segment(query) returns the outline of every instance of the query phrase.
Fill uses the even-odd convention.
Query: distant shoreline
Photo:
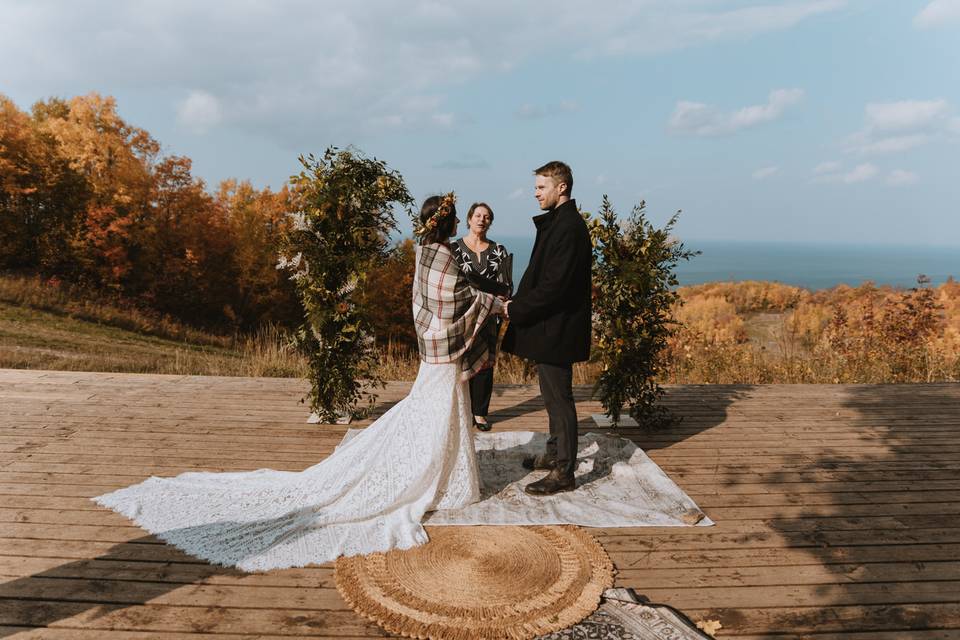
[[[676,270],[682,287],[716,282],[737,282],[752,281],[775,282],[817,291],[844,285],[855,287],[870,281],[877,286],[904,288],[916,286],[917,275],[922,274],[930,278],[930,284],[936,286],[945,282],[951,277],[960,281],[960,246],[891,245],[887,244],[867,245],[825,242],[690,240],[682,239],[687,248],[704,252],[687,262],[680,263]],[[492,233],[490,238],[505,245],[514,256],[514,281],[518,282],[528,262],[534,240],[533,236],[511,236]]]
[[[700,241],[683,239],[687,249],[703,251],[701,255],[678,265],[677,273],[681,286],[718,282],[764,281],[781,283],[813,290],[829,289],[843,284],[855,287],[865,282],[872,282],[878,286],[915,287],[918,274],[929,276],[932,285],[939,285],[949,278],[960,279],[960,247],[922,246],[860,245],[832,243],[725,241]],[[490,235],[493,239],[504,244],[514,255],[514,277],[517,281],[527,265],[534,238]]]

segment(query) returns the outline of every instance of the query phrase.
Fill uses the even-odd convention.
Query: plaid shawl
[[[468,379],[481,370],[494,365],[496,336],[481,330],[498,303],[494,295],[472,288],[458,267],[452,253],[446,245],[435,243],[417,247],[416,269],[413,288],[413,312],[421,360],[436,364],[460,361],[463,379]]]

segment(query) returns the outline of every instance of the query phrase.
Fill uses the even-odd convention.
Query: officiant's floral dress
[[[266,469],[232,473],[187,472],[172,478],[152,477],[139,484],[93,498],[95,502],[123,514],[153,534],[188,553],[215,564],[257,571],[327,562],[341,556],[408,548],[428,541],[420,521],[427,511],[463,507],[479,499],[479,480],[466,380],[487,365],[492,357],[485,342],[477,339],[501,304],[494,296],[471,287],[454,261],[450,248],[442,243],[418,247],[412,301],[422,365],[408,395],[365,429],[350,432],[330,457],[298,473]]]
[[[504,270],[510,259],[510,255],[504,245],[488,240],[488,248],[479,254],[473,252],[462,238],[451,244],[454,257],[461,270],[465,273],[470,283],[482,290],[508,297],[512,292],[511,275]],[[487,417],[493,386],[493,366],[477,373],[470,381],[471,402],[473,415]],[[488,342],[495,354],[500,323],[498,318],[489,323],[482,338]]]

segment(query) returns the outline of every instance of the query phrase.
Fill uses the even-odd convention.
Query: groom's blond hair
[[[551,161],[534,170],[534,174],[551,178],[557,184],[563,183],[567,185],[566,195],[571,196],[573,185],[573,178],[571,169],[566,163],[559,161]]]

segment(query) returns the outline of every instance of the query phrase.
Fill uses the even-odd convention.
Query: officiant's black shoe
[[[576,482],[573,473],[567,473],[555,468],[546,476],[541,480],[528,484],[524,489],[527,494],[538,496],[547,496],[562,492],[571,491],[576,490]]]
[[[541,454],[534,456],[527,456],[522,461],[522,466],[528,470],[551,470],[555,467],[556,459],[546,454]]]

